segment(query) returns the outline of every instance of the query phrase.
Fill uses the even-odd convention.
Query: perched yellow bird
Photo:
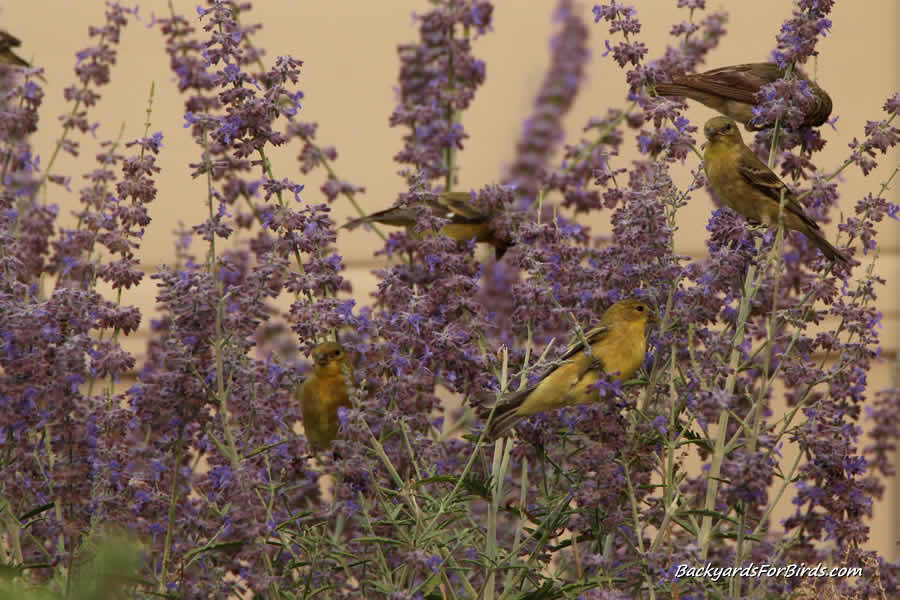
[[[783,220],[785,228],[801,232],[817,246],[828,259],[847,263],[848,259],[825,239],[818,225],[805,214],[803,207],[776,174],[745,145],[735,122],[725,117],[714,117],[705,123],[704,132],[708,140],[704,154],[704,167],[712,188],[725,204],[752,222],[777,227],[782,191],[785,197]]]
[[[6,64],[25,67],[30,67],[29,63],[14,53],[11,49],[21,46],[21,41],[7,32],[0,30],[0,64]]]
[[[703,73],[683,75],[675,78],[670,82],[655,84],[655,90],[658,95],[686,97],[699,102],[745,125],[748,130],[757,130],[763,128],[751,125],[753,117],[752,109],[757,103],[756,94],[762,86],[773,82],[784,77],[784,71],[773,63],[749,63],[718,68]],[[826,122],[832,110],[832,102],[828,94],[815,83],[809,80],[804,73],[795,67],[794,72],[796,77],[807,81],[810,91],[816,98],[815,107],[807,114],[803,124],[811,126],[819,126]]]
[[[597,401],[596,394],[588,388],[598,381],[601,371],[613,375],[615,379],[626,380],[636,372],[643,362],[646,352],[645,330],[648,322],[658,320],[649,304],[640,300],[630,299],[615,303],[605,311],[600,320],[599,325],[586,333],[583,338],[591,346],[591,356],[587,354],[580,338],[575,338],[556,364],[545,371],[534,385],[512,392],[502,399],[495,410],[486,434],[489,439],[496,439],[504,435],[522,419],[542,411]]]
[[[419,201],[430,208],[434,216],[449,219],[448,223],[441,228],[439,233],[456,240],[465,241],[473,239],[479,243],[487,243],[494,247],[496,259],[500,260],[511,245],[511,241],[499,239],[490,228],[491,216],[484,213],[473,204],[471,192],[444,192],[437,195],[437,199],[424,199]],[[413,227],[416,221],[416,210],[412,207],[392,207],[346,223],[343,227],[351,230],[362,224],[373,223],[406,227],[409,235],[414,236]]]
[[[314,453],[325,450],[337,435],[339,423],[338,416],[338,407],[351,407],[348,389],[348,381],[344,370],[352,378],[351,366],[344,349],[340,344],[333,342],[326,342],[316,346],[312,352],[314,371],[297,389],[296,396],[300,403],[304,428],[308,442]]]

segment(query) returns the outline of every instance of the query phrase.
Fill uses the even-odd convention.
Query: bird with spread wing
[[[473,194],[469,192],[444,192],[439,194],[429,194],[415,200],[417,204],[429,207],[433,216],[448,219],[448,223],[441,227],[439,233],[459,241],[468,241],[474,239],[476,243],[486,243],[494,247],[496,260],[500,260],[511,245],[513,241],[501,239],[490,226],[491,216],[482,210],[475,204]],[[350,231],[363,224],[379,223],[384,225],[405,227],[410,236],[421,238],[413,230],[418,215],[416,206],[411,203],[404,206],[397,206],[373,213],[365,217],[354,219],[342,226]]]
[[[785,77],[785,71],[773,63],[750,63],[723,67],[700,73],[684,75],[672,78],[670,82],[660,82],[655,85],[655,90],[658,95],[690,98],[703,104],[732,119],[744,124],[747,129],[752,131],[764,128],[754,124],[753,108],[759,104],[757,94],[763,86]],[[832,110],[832,101],[828,94],[814,82],[810,81],[803,73],[795,68],[794,72],[796,77],[805,81],[814,100],[812,107],[807,113],[803,125],[819,126],[826,122]]]

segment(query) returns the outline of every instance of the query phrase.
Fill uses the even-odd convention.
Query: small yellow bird
[[[336,437],[339,425],[338,407],[351,407],[346,374],[352,379],[351,365],[342,346],[334,342],[325,342],[316,346],[312,352],[314,371],[297,389],[296,396],[300,403],[304,429],[311,449],[316,453],[325,450]]]
[[[751,110],[758,102],[755,96],[761,87],[784,77],[784,71],[773,63],[749,63],[718,68],[702,73],[685,75],[676,77],[670,82],[655,84],[655,90],[658,95],[686,97],[699,102],[743,124],[750,131],[762,129],[762,127],[750,125],[754,116]],[[815,107],[807,114],[803,124],[811,126],[819,126],[826,122],[832,110],[832,102],[828,94],[796,67],[793,72],[797,78],[805,80],[816,100]]]
[[[643,363],[646,352],[646,327],[648,322],[658,319],[647,302],[633,299],[616,302],[603,313],[598,326],[587,332],[583,337],[591,348],[591,356],[587,354],[581,340],[576,337],[556,364],[545,371],[534,385],[513,392],[501,399],[485,434],[492,440],[504,435],[523,418],[547,410],[594,402],[598,397],[589,387],[598,381],[601,371],[611,374],[615,379],[626,380],[632,376]]]
[[[0,63],[25,67],[30,67],[29,63],[14,53],[11,49],[21,46],[21,41],[17,38],[5,31],[0,30]]]
[[[704,154],[704,168],[713,189],[725,204],[752,222],[777,227],[782,191],[786,199],[783,214],[783,221],[786,228],[801,232],[817,246],[828,259],[847,263],[848,259],[825,239],[817,223],[806,215],[803,207],[776,174],[745,145],[735,122],[725,117],[714,117],[705,123],[704,132],[708,140]]]
[[[434,216],[451,220],[440,229],[440,233],[458,241],[467,241],[473,239],[479,243],[487,243],[494,247],[496,260],[500,260],[513,242],[499,239],[490,227],[491,216],[482,212],[472,201],[474,196],[469,192],[444,192],[437,195],[437,199],[424,199],[419,201],[430,208]],[[362,224],[375,222],[386,225],[406,227],[409,235],[419,238],[412,230],[416,220],[416,210],[409,206],[399,206],[376,212],[364,217],[353,220],[345,224],[344,228],[351,230]]]

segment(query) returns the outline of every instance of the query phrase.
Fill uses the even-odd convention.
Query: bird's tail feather
[[[486,432],[486,437],[493,441],[505,435],[521,420],[526,416],[519,413],[518,409],[534,388],[531,387],[508,394],[506,398],[502,399],[494,411],[493,416]]]
[[[654,88],[658,96],[674,96],[691,97],[695,93],[694,89],[687,86],[671,83],[656,83]]]
[[[342,227],[346,229],[351,230],[363,224],[368,224],[377,223],[394,226],[405,226],[410,225],[413,221],[410,216],[408,210],[398,207],[394,207],[372,213],[364,217],[357,218],[345,223]]]
[[[495,250],[495,261],[499,262],[503,257],[509,248],[514,245],[514,242],[500,242],[494,246]]]
[[[361,225],[365,223],[371,223],[372,221],[370,217],[363,217],[361,218],[354,219],[344,224],[342,227],[349,230],[352,230]]]
[[[819,231],[810,229],[808,233],[806,232],[809,237],[826,257],[833,262],[838,261],[845,264],[849,263],[849,259],[845,256],[825,239]]]

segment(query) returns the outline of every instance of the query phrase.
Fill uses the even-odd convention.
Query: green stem
[[[32,202],[36,197],[37,193],[45,186],[53,166],[58,155],[73,128],[71,124],[64,125],[62,134],[58,140],[49,160],[40,181],[30,199]],[[73,118],[78,112],[81,107],[82,98],[86,95],[84,93],[88,88],[89,81],[84,83],[81,89],[75,97],[77,98],[68,118],[63,120],[64,123],[71,123]],[[101,46],[105,43],[106,34],[102,33],[96,45]]]
[[[172,543],[172,539],[175,522],[176,503],[177,499],[179,472],[183,449],[183,443],[184,421],[179,426],[178,436],[176,441],[175,458],[172,483],[170,493],[167,530],[164,545],[164,550],[161,568],[161,576],[158,588],[160,593],[165,593],[168,581],[168,565]]]
[[[239,457],[229,424],[227,404],[227,395],[225,390],[224,357],[225,338],[223,330],[222,315],[224,306],[223,285],[218,276],[218,264],[216,248],[216,236],[214,232],[210,237],[210,250],[208,264],[208,268],[216,289],[216,294],[219,299],[216,309],[214,326],[215,330],[216,392],[220,416],[228,450],[227,457],[233,469],[239,467]],[[215,219],[214,198],[215,198],[208,141],[208,133],[204,131],[203,136],[204,158],[206,165],[207,190],[208,198],[208,214],[211,222]]]
[[[311,147],[316,153],[320,163],[327,172],[329,179],[336,181],[340,181],[334,170],[319,147],[307,137],[301,136],[301,139]],[[342,190],[341,194],[348,199],[361,218],[369,215],[361,207],[356,200],[353,192],[349,190]],[[379,227],[376,223],[370,223],[368,224],[383,241],[387,241],[387,236]]]
[[[444,149],[445,161],[447,169],[447,173],[445,177],[445,191],[451,191],[454,183],[454,175],[456,159],[456,147],[453,142]],[[455,76],[454,57],[452,51],[448,53],[448,81],[447,90],[452,93],[455,89]],[[458,112],[454,110],[452,101],[449,101],[445,107],[445,119],[450,128],[459,118]],[[450,12],[454,9],[454,2],[451,0],[449,5]],[[465,31],[466,37],[468,37],[468,29],[466,26]],[[451,48],[452,44],[447,44],[447,48]],[[453,36],[454,28],[449,35]]]
[[[712,514],[714,512],[722,463],[725,457],[725,444],[729,419],[729,411],[722,409],[717,425],[717,434],[709,472],[707,476],[707,485],[704,509],[708,513],[703,516],[698,540],[701,547],[701,559],[705,561],[707,556],[712,538],[713,523]],[[750,302],[757,292],[762,274],[757,279],[755,265],[751,264],[748,269],[744,284],[744,291],[740,302],[735,333],[732,342],[732,346],[729,364],[729,374],[726,380],[725,391],[729,397],[733,394],[736,383],[736,368],[739,362],[740,346],[744,336],[744,330],[750,311]]]

